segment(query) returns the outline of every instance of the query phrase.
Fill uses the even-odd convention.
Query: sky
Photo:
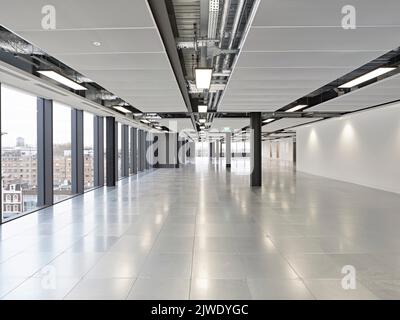
[[[6,85],[1,85],[1,118],[2,146],[9,147],[15,146],[17,137],[21,137],[25,139],[25,143],[29,145],[36,145],[37,137],[36,119],[37,117],[37,97]],[[53,106],[53,140],[55,144],[71,143],[71,110],[68,106],[54,101]],[[85,147],[93,146],[93,115],[84,112],[84,141]]]

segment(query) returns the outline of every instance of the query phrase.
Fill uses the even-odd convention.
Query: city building
[[[20,1],[0,0],[0,112],[2,193],[0,199],[0,299],[145,300],[291,300],[400,299],[399,259],[400,255],[400,40],[400,1],[284,0],[178,0],[50,1]]]

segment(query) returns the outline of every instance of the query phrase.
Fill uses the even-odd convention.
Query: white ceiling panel
[[[0,13],[1,20],[1,24],[12,26],[14,31],[31,30],[41,30],[41,22],[44,15],[41,13],[43,6],[51,4],[56,8],[56,26],[58,30],[67,29],[83,29],[132,28],[137,27],[141,28],[150,27],[154,27],[154,22],[148,11],[146,0],[86,0],[80,1],[74,0],[70,1],[60,0],[32,0],[28,1],[24,0],[1,0],[0,4],[2,8],[8,8]]]
[[[239,119],[233,118],[214,118],[213,122],[211,127],[213,130],[226,131],[225,128],[229,128],[232,132],[233,131],[237,129],[240,129],[250,124],[250,122],[249,118],[237,118]]]
[[[383,4],[373,0],[355,0],[350,4],[356,7],[357,20],[357,28],[353,30],[344,30],[341,25],[343,16],[342,7],[349,4],[348,1],[336,0],[327,1],[315,0],[261,0],[253,22],[243,46],[226,91],[219,106],[220,111],[238,111],[234,101],[239,94],[249,98],[250,103],[244,106],[241,111],[274,111],[283,107],[356,69],[365,64],[398,47],[399,43],[396,35],[400,32],[400,16],[394,12],[399,12],[400,4],[399,0],[389,0]],[[278,102],[272,110],[270,100]],[[286,97],[286,99],[275,99],[277,95]],[[251,95],[241,93],[251,89]],[[260,98],[251,99],[252,95]],[[251,101],[258,103],[252,105]],[[264,105],[265,109],[260,108]]]
[[[319,120],[321,119],[319,118],[285,118],[267,124],[262,127],[262,132],[275,132],[275,131],[288,128],[301,125]]]
[[[386,79],[367,86],[323,103],[306,110],[309,111],[331,111],[348,112],[375,106],[391,102],[396,100],[400,100],[400,74]]]
[[[155,52],[153,53],[129,53],[107,54],[81,55],[58,55],[61,61],[65,62],[67,65],[74,66],[80,70],[126,70],[128,69],[133,70],[137,69],[142,70],[146,70],[169,69],[169,61],[164,53]]]
[[[19,33],[32,43],[46,49],[47,53],[54,56],[59,55],[66,55],[105,54],[122,53],[127,52],[132,53],[163,52],[164,50],[159,38],[158,31],[154,28],[136,29],[116,29],[94,30],[62,30],[54,32],[36,31],[24,31]],[[93,42],[101,42],[101,46],[94,46]],[[59,40],[60,38],[64,40],[61,43]]]
[[[29,1],[15,0],[0,0],[1,6],[8,9],[0,11],[0,23],[43,50],[102,86],[116,95],[126,100],[137,108],[145,112],[187,111],[186,107],[166,53],[146,0],[96,0],[74,1],[55,0],[50,3],[56,8],[56,30],[42,30],[41,23],[43,17],[42,6],[50,4],[45,0],[33,0]],[[159,98],[163,92],[168,92],[167,98],[163,100]],[[95,46],[92,42],[100,42],[101,46]]]
[[[116,83],[136,81],[155,81],[153,80],[169,82],[173,74],[171,70],[167,69],[146,70],[140,69],[127,70],[85,70],[86,73],[91,75],[89,76],[95,78],[100,82],[106,83]]]
[[[359,28],[349,31],[339,26],[328,28],[271,28],[265,27],[253,28],[246,40],[245,51],[261,51],[266,52],[270,51],[274,52],[278,51],[282,52],[295,50],[304,51],[320,51],[324,50],[331,51],[345,51],[349,50],[354,51],[388,51],[394,49],[394,44],[393,33],[398,33],[400,30],[400,26],[383,28],[369,27]],[[375,41],[370,41],[372,37]]]
[[[344,68],[341,70],[329,68],[270,68],[269,70],[248,68],[238,68],[234,70],[235,77],[240,78],[240,82],[262,80],[274,80],[270,82],[273,84],[277,81],[293,81],[294,85],[298,85],[298,80],[305,81],[303,80],[309,81],[330,80],[338,74],[346,73],[348,70],[348,68]],[[234,83],[234,80],[231,81]],[[312,85],[315,86],[315,83]]]
[[[328,26],[339,26],[343,16],[341,13],[343,6],[351,4],[356,8],[357,16],[357,27],[368,26],[385,26],[400,25],[400,17],[398,13],[400,9],[400,4],[398,0],[386,0],[382,1],[370,0],[354,0],[350,1],[346,0],[262,0],[254,19],[253,26]]]
[[[237,68],[303,68],[307,69],[324,68],[329,68],[338,69],[338,75],[342,77],[345,68],[349,72],[374,59],[382,55],[387,52],[383,51],[361,52],[339,52],[341,51],[333,52],[328,51],[322,52],[311,51],[309,52],[304,51],[300,52],[293,51],[289,52],[251,52],[243,51],[238,60]],[[397,48],[395,44],[393,48]],[[269,72],[269,70],[265,70],[265,72]],[[306,74],[306,70],[303,70]]]

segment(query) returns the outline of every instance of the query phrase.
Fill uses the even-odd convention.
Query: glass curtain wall
[[[85,111],[83,115],[84,137],[84,189],[86,190],[90,189],[94,187],[94,115]]]
[[[72,170],[71,147],[71,142],[72,138],[71,133],[71,108],[63,104],[54,101],[53,104],[53,177],[54,199],[54,203],[58,202],[72,195]]]
[[[23,215],[37,209],[37,201],[38,197],[37,188],[37,97],[5,85],[1,85],[1,169],[2,173],[1,177],[2,195],[1,222],[5,222]]]

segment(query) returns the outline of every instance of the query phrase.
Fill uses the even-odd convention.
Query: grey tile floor
[[[161,169],[120,181],[116,188],[102,188],[0,226],[0,299],[400,299],[400,195],[296,172],[288,163],[270,162],[264,164],[263,188],[253,189],[249,188],[249,161],[235,160],[230,171],[226,171],[223,162],[209,163],[207,159],[197,159],[195,164],[189,164],[179,169]],[[356,272],[355,289],[346,290],[342,288],[342,268],[347,265],[354,266]]]

